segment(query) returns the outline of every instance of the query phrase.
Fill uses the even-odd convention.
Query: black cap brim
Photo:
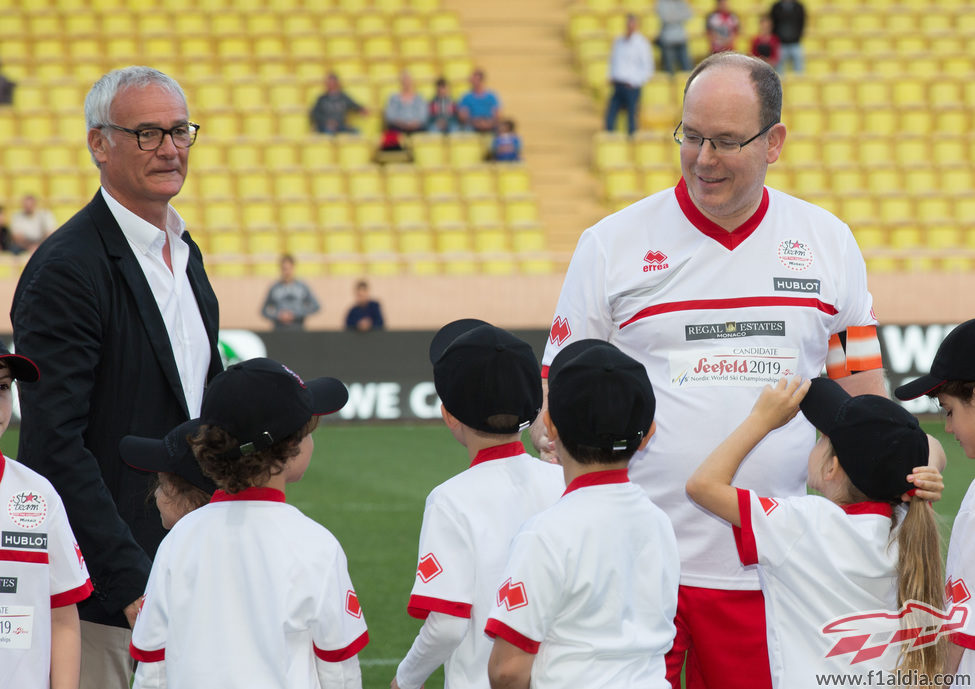
[[[934,392],[943,385],[946,381],[930,374],[927,374],[915,380],[900,386],[894,390],[894,396],[903,401],[911,400]]]
[[[40,372],[35,363],[26,357],[16,354],[4,353],[0,355],[0,361],[8,366],[13,379],[26,382],[36,382],[40,376]]]
[[[445,325],[436,333],[431,342],[429,353],[430,363],[436,363],[446,350],[457,338],[479,326],[490,325],[486,322],[478,319],[469,318],[454,321]]]
[[[208,477],[204,475],[189,446],[186,438],[196,434],[201,424],[198,418],[181,424],[167,433],[164,438],[159,439],[130,435],[124,436],[119,443],[119,453],[126,464],[142,471],[171,473],[180,476],[207,493],[212,494],[216,489],[215,483]]]
[[[328,415],[336,412],[343,408],[349,399],[349,392],[343,383],[339,379],[328,377],[323,377],[307,381],[305,384],[312,397],[312,413],[316,416]]]
[[[808,421],[821,432],[828,436],[835,426],[838,413],[842,405],[852,398],[838,383],[830,379],[820,377],[812,380],[808,392],[800,403],[800,409]]]

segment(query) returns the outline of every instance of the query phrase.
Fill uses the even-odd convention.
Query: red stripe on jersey
[[[472,604],[449,601],[432,597],[411,595],[408,605],[408,614],[417,619],[426,619],[432,611],[470,620]]]
[[[159,662],[165,660],[165,648],[153,651],[139,649],[130,642],[129,652],[131,657],[140,662]]]
[[[739,513],[741,527],[732,527],[736,545],[741,563],[746,566],[758,563],[757,548],[754,532],[752,528],[750,506],[750,494],[748,490],[737,488]]]
[[[689,311],[702,310],[784,306],[789,307],[813,308],[830,315],[835,315],[839,312],[834,306],[813,298],[759,296],[754,297],[696,300],[691,300],[659,304],[645,308],[623,323],[619,327],[619,330],[639,320],[656,315],[681,311]]]
[[[541,367],[541,376],[544,380],[548,378],[549,369],[549,365],[545,365]]]
[[[761,201],[755,212],[743,223],[732,231],[727,230],[705,216],[694,204],[687,189],[686,181],[682,178],[675,189],[675,197],[686,218],[701,232],[721,244],[729,250],[733,250],[750,236],[762,221],[768,209],[769,203],[768,190],[764,188]]]
[[[628,469],[617,469],[615,470],[607,470],[592,472],[578,476],[570,482],[563,494],[564,495],[581,488],[590,486],[616,484],[629,482],[628,473]]]
[[[956,645],[971,650],[975,650],[975,636],[970,635],[958,632],[952,634],[948,637],[951,642]]]
[[[493,618],[489,618],[486,624],[485,633],[492,638],[500,637],[525,652],[536,655],[541,643],[525,636],[503,623]]]
[[[487,461],[517,456],[524,453],[525,449],[520,440],[483,449],[479,451],[471,462],[470,467]]]
[[[0,550],[0,561],[7,561],[40,564],[49,564],[49,557],[47,552],[33,552],[14,550]]]
[[[89,579],[84,584],[71,590],[57,594],[51,595],[51,608],[58,608],[77,603],[88,598],[93,591],[93,586]]]
[[[348,659],[354,656],[368,644],[369,638],[367,630],[348,646],[343,649],[328,651],[320,649],[313,644],[313,649],[316,656],[320,659],[327,662],[340,662]]]
[[[849,515],[866,514],[873,514],[892,518],[893,514],[893,507],[890,503],[873,501],[864,501],[864,502],[842,505],[841,507],[845,513]]]
[[[277,489],[265,487],[250,487],[235,493],[228,493],[219,489],[212,496],[210,502],[239,501],[253,500],[258,501],[285,502],[285,493]]]

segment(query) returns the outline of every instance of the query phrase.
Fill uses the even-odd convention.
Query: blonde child
[[[783,689],[820,687],[823,674],[860,675],[878,678],[895,670],[932,675],[941,671],[944,644],[940,642],[903,652],[908,643],[888,643],[907,602],[913,600],[940,611],[943,603],[939,541],[932,509],[924,500],[940,498],[941,474],[928,466],[929,444],[916,419],[893,401],[874,395],[849,396],[836,382],[823,378],[800,383],[798,379],[781,380],[774,388],[767,386],[742,424],[709,455],[687,482],[687,492],[700,506],[733,524],[739,556],[744,565],[757,565],[764,597],[773,686]],[[768,434],[787,423],[799,411],[823,434],[809,456],[808,485],[823,494],[783,498],[759,495],[732,485],[734,475],[751,450]],[[874,623],[885,620],[889,628],[881,641],[871,640],[868,631],[853,650],[844,637],[864,632],[852,620],[848,626],[831,624],[849,616]],[[916,490],[906,510],[898,506],[907,491]],[[866,646],[870,653],[857,654]]]

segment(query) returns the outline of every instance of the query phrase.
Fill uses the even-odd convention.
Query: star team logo
[[[346,596],[346,611],[352,616],[358,618],[362,618],[362,610],[356,593],[352,590],[348,590]]]
[[[528,602],[527,595],[524,584],[520,582],[512,584],[510,576],[501,586],[497,593],[497,603],[499,606],[504,604],[507,610],[511,611],[526,606]]]
[[[560,316],[556,316],[550,332],[550,342],[560,347],[571,335],[571,329],[567,320]]]
[[[780,261],[785,267],[795,271],[803,271],[809,268],[813,262],[813,253],[811,247],[804,243],[798,240],[787,239],[779,243],[777,250],[777,254]]]
[[[667,255],[657,250],[649,250],[646,254],[643,259],[647,265],[643,265],[643,272],[649,272],[663,270],[669,268],[669,264],[666,262],[667,258]]]
[[[31,529],[38,527],[45,521],[48,509],[46,501],[42,495],[29,491],[23,491],[11,496],[7,504],[8,515],[14,524],[22,528]]]
[[[421,558],[418,564],[417,574],[424,583],[427,583],[443,572],[443,569],[433,553],[428,553]]]

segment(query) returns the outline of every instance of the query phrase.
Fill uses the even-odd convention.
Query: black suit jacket
[[[42,371],[39,382],[19,385],[22,414],[18,459],[48,478],[61,496],[96,590],[79,608],[83,620],[127,627],[121,610],[144,593],[152,558],[165,532],[149,492],[154,476],[123,464],[119,454],[119,440],[126,434],[160,437],[189,416],[165,325],[138,261],[99,191],[91,202],[40,245],[24,269],[15,292],[11,312],[16,352],[34,360]],[[223,368],[217,346],[218,304],[203,268],[201,252],[186,232],[183,237],[191,249],[187,271],[210,342],[209,380]]]

